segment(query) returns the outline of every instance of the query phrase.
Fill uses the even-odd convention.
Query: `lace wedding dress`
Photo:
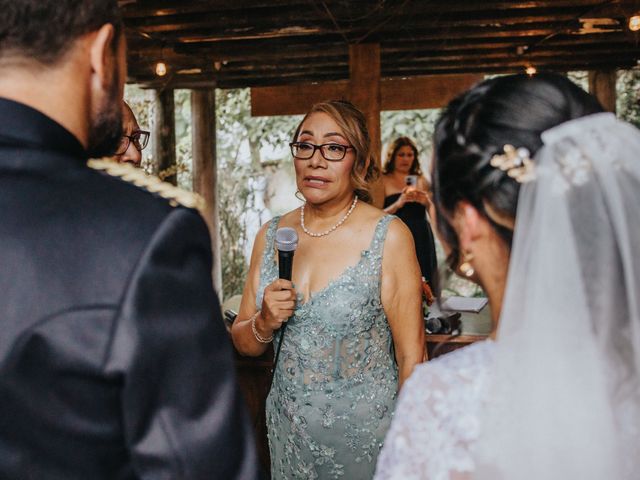
[[[542,133],[543,146],[535,156],[535,180],[521,187],[507,282],[496,342],[475,344],[432,361],[416,370],[402,391],[392,426],[379,460],[377,479],[566,480],[638,479],[640,474],[640,223],[640,131],[609,113],[599,113],[564,123]]]
[[[464,473],[473,471],[474,464],[472,452],[479,435],[479,413],[486,401],[486,387],[495,345],[491,340],[473,344],[418,366],[404,385],[397,404],[395,417],[379,458],[375,480],[411,480],[426,479],[435,480],[464,479]]]

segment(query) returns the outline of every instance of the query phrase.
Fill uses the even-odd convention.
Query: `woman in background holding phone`
[[[384,207],[385,212],[398,216],[410,229],[414,239],[418,260],[422,275],[433,289],[433,281],[437,274],[437,263],[433,233],[427,218],[427,210],[429,203],[428,193],[429,187],[428,182],[422,174],[418,159],[418,151],[416,145],[407,137],[399,137],[391,144],[383,170],[383,179],[385,196]]]

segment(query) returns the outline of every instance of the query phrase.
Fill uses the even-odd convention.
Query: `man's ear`
[[[113,25],[109,24],[105,24],[96,32],[90,45],[90,56],[91,68],[102,88],[107,90],[112,80],[112,73],[116,59],[115,51],[112,46],[114,41],[115,31]]]
[[[481,216],[477,209],[469,203],[465,201],[460,201],[456,207],[454,214],[453,224],[458,236],[461,251],[471,251],[471,244],[481,236],[484,230]]]

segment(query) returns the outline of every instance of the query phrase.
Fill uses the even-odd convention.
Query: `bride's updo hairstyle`
[[[500,169],[490,166],[491,156],[504,153],[505,144],[528,149],[532,158],[542,145],[541,134],[546,130],[570,120],[603,111],[598,101],[565,77],[557,74],[539,74],[532,77],[525,75],[511,75],[485,80],[451,102],[437,122],[434,139],[433,193],[437,214],[437,228],[442,238],[452,250],[447,260],[451,268],[457,268],[461,258],[458,239],[451,222],[454,211],[460,201],[466,201],[486,218],[510,249],[513,233],[512,227],[516,214],[520,184]]]

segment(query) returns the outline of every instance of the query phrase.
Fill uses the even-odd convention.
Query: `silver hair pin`
[[[506,172],[508,176],[520,183],[526,183],[535,179],[535,167],[533,162],[530,157],[530,153],[527,148],[521,147],[516,149],[513,145],[507,144],[503,147],[504,154],[494,154],[490,161],[491,166]]]

